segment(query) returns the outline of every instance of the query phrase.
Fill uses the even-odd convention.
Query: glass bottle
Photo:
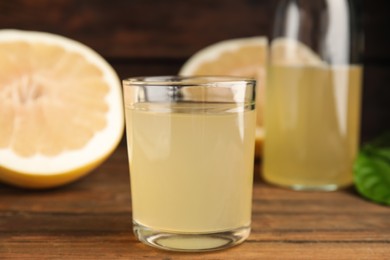
[[[282,0],[278,7],[274,24],[270,55],[269,80],[266,92],[264,161],[263,178],[270,183],[298,190],[334,190],[352,184],[352,165],[357,153],[359,138],[362,74],[362,65],[358,62],[362,40],[351,2],[346,0]]]

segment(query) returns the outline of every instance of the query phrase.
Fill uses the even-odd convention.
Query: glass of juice
[[[164,76],[162,77],[148,77],[130,78],[123,81],[129,163],[130,171],[133,223],[133,230],[137,238],[144,243],[162,249],[177,251],[207,251],[227,248],[243,242],[250,234],[255,134],[255,80],[235,77],[194,77]]]
[[[264,179],[273,184],[298,190],[334,190],[351,185],[353,180],[352,169],[359,145],[359,132],[361,99],[362,67],[359,58],[361,39],[357,30],[356,16],[348,0],[281,0],[277,12],[270,52],[271,56],[266,94],[265,119],[265,136],[263,170]]]

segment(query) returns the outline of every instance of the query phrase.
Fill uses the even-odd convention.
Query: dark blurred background
[[[206,46],[225,39],[263,35],[270,37],[274,12],[278,1],[272,0],[144,0],[0,0],[0,27],[5,28],[44,31],[62,35],[79,41],[93,48],[110,62],[122,79],[129,76],[175,74],[183,64],[193,53]],[[390,129],[390,39],[388,35],[390,31],[390,5],[388,0],[353,0],[360,15],[360,22],[365,34],[365,50],[362,57],[365,69],[364,80],[361,135],[362,143]]]

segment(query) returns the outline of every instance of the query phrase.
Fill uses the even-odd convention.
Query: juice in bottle
[[[264,163],[263,176],[268,182],[296,189],[318,189],[331,190],[352,184],[352,167],[358,147],[362,67],[355,65],[335,65],[311,66],[275,65],[270,67],[269,85],[267,89],[266,108],[266,136],[264,148]]]

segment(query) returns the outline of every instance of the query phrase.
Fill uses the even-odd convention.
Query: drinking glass
[[[148,77],[130,78],[123,81],[131,188],[133,223],[133,230],[137,238],[144,243],[162,249],[178,251],[206,251],[226,248],[243,242],[250,234],[255,134],[255,80],[235,77],[191,77],[165,76],[163,77]]]

